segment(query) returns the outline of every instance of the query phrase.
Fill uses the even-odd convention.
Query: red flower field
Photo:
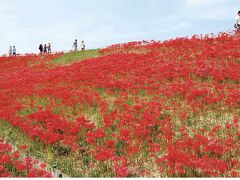
[[[52,63],[57,58],[61,58],[62,54],[44,56],[30,55],[18,57],[0,57],[0,136],[10,142],[19,147],[26,144],[28,149],[20,148],[18,153],[27,153],[47,163],[51,166],[55,166],[70,177],[239,177],[240,173],[240,46],[239,38],[228,33],[221,33],[216,36],[194,36],[190,38],[179,38],[162,42],[135,42],[111,46],[100,51],[98,57],[81,60],[65,65]],[[36,174],[40,177],[53,176],[43,169],[32,169],[27,166],[25,161],[15,160],[9,145],[2,142],[0,146],[0,176],[31,176]]]
[[[42,164],[37,160],[32,159],[34,158],[29,157],[25,157],[25,158],[16,150],[14,150],[10,144],[4,142],[3,139],[0,139],[0,177],[48,177],[52,177],[52,174],[44,169],[47,165],[43,163]]]

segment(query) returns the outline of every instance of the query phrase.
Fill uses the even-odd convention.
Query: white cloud
[[[185,0],[186,5],[190,7],[196,7],[210,5],[222,3],[229,1],[227,0]]]

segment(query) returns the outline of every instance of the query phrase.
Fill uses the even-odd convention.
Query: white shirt
[[[240,16],[238,15],[236,15],[235,19],[235,23],[240,25]]]
[[[16,49],[17,48],[13,47],[12,52],[15,53],[16,53]]]
[[[10,47],[9,52],[9,54],[12,54],[12,47]]]
[[[83,41],[80,46],[81,49],[85,49],[85,45]]]

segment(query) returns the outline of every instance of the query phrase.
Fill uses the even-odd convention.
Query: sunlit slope
[[[204,37],[180,38],[163,42],[135,42],[111,46],[105,49],[67,54],[60,54],[49,56],[30,56],[14,58],[0,58],[0,120],[0,136],[19,146],[25,144],[29,147],[28,153],[33,155],[59,169],[71,177],[232,177],[239,176],[239,153],[240,84],[240,44],[237,37],[223,33],[213,37]]]

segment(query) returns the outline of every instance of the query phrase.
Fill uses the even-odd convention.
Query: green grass
[[[94,49],[92,50],[80,51],[67,53],[60,57],[55,59],[55,60],[52,61],[52,64],[55,65],[65,65],[70,64],[74,62],[83,60],[91,58],[99,57],[100,55],[99,49]]]

